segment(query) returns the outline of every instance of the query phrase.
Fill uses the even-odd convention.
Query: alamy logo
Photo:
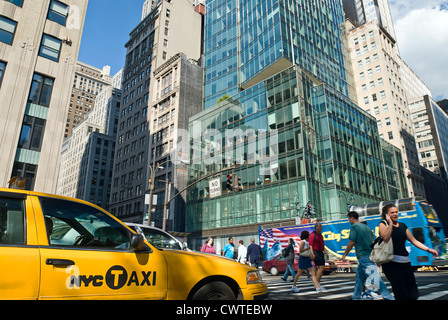
[[[243,130],[239,128],[220,131],[216,129],[208,129],[202,131],[202,121],[194,121],[192,127],[192,132],[182,129],[177,129],[177,147],[171,151],[171,159],[192,161],[191,164],[220,165],[224,165],[260,164],[259,174],[263,175],[268,175],[275,174],[278,169],[278,132],[276,129],[270,130],[261,129],[257,131],[251,128]]]

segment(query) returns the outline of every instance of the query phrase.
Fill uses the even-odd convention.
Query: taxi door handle
[[[52,265],[58,267],[64,267],[68,266],[75,265],[75,262],[71,260],[61,259],[47,259],[46,261],[46,265]]]

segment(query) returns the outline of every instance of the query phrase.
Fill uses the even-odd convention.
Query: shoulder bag
[[[384,241],[381,237],[382,236],[378,236],[371,245],[372,249],[372,251],[370,255],[370,260],[375,263],[380,264],[384,264],[390,262],[393,258],[394,257],[393,250],[393,242],[391,237],[388,241]],[[385,221],[384,221],[387,227],[388,225],[386,221]]]
[[[310,249],[307,250],[303,252],[299,252],[299,256],[304,257],[311,257],[311,253]],[[309,245],[308,246],[307,248],[309,248]],[[304,239],[303,241],[305,241]]]

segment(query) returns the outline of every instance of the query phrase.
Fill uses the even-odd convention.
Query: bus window
[[[419,227],[417,228],[413,228],[412,231],[413,234],[416,239],[417,240],[422,243],[425,243],[424,233],[423,232],[423,228]]]
[[[437,219],[437,215],[436,215],[434,210],[433,207],[425,205],[421,205],[421,207],[427,219]]]
[[[407,199],[402,199],[398,200],[398,206],[399,212],[413,211],[415,210],[413,204],[414,206],[414,203],[413,198],[405,198]]]
[[[377,203],[375,204],[368,204],[366,207],[366,215],[368,216],[381,214],[380,210],[379,209],[379,204]]]

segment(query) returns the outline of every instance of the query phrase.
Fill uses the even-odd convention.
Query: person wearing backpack
[[[315,224],[315,231],[312,232],[309,237],[309,243],[311,255],[311,259],[314,263],[317,269],[316,278],[322,291],[326,291],[325,287],[320,284],[323,272],[325,269],[325,253],[328,258],[328,253],[325,247],[325,243],[322,234],[322,223],[318,221]]]
[[[287,266],[286,271],[281,279],[286,282],[290,273],[293,279],[294,279],[296,275],[293,268],[294,261],[295,257],[294,250],[295,243],[293,239],[294,238],[289,238],[287,248],[282,251],[282,254],[286,261]]]

